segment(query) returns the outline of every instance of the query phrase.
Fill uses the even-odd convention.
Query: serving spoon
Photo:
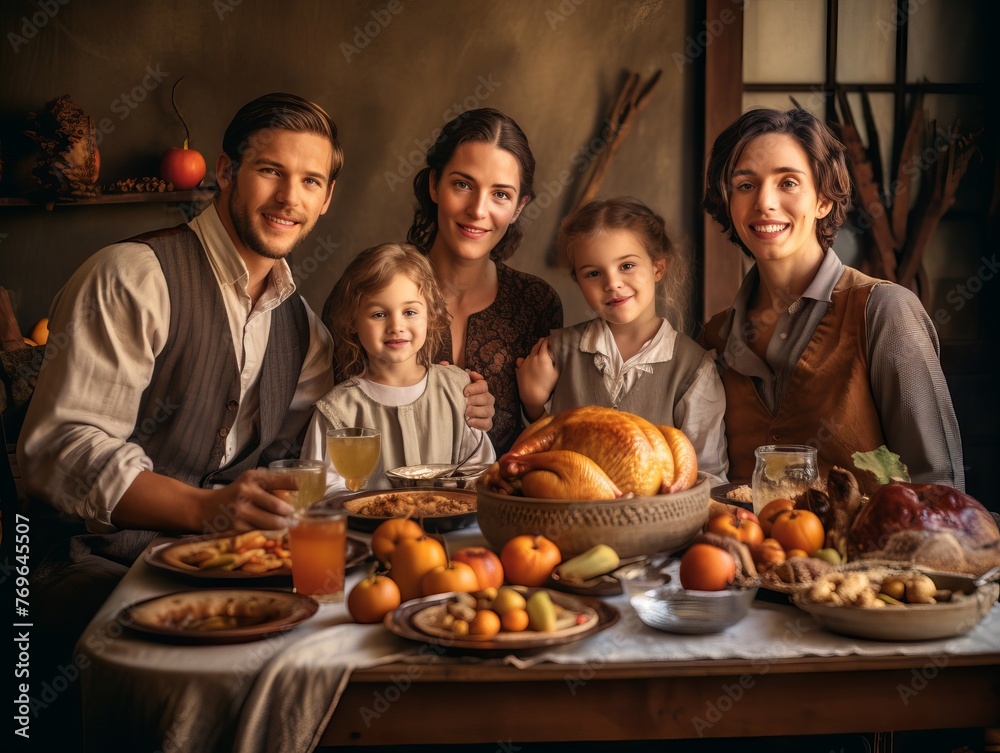
[[[477,443],[473,449],[458,463],[437,472],[428,478],[433,479],[437,479],[453,477],[458,469],[467,464],[472,457],[476,454],[482,445],[485,436],[485,432],[481,432]]]

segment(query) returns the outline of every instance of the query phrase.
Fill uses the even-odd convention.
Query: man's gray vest
[[[310,338],[307,312],[299,295],[293,295],[272,311],[271,325],[259,383],[260,405],[253,436],[238,456],[221,468],[226,439],[233,426],[240,399],[240,377],[230,328],[219,285],[198,237],[186,224],[133,237],[130,241],[149,245],[160,263],[170,298],[170,321],[166,344],[156,359],[151,381],[143,394],[130,442],[139,444],[153,461],[156,472],[201,488],[231,482],[243,471],[257,467],[259,458],[276,438],[296,388]],[[278,455],[297,455],[297,448],[288,447]]]

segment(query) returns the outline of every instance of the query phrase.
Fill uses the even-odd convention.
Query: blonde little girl
[[[303,445],[302,457],[324,460],[328,465],[327,492],[346,488],[330,461],[326,443],[326,430],[359,425],[381,431],[381,465],[370,479],[367,488],[388,487],[383,469],[416,464],[457,462],[478,447],[469,463],[491,463],[496,456],[484,432],[469,427],[465,422],[466,399],[462,391],[471,378],[459,367],[431,364],[449,324],[449,317],[429,261],[410,244],[384,244],[362,251],[348,266],[331,294],[333,304],[330,322],[339,360],[336,367],[348,377],[317,402]]]
[[[728,467],[724,426],[725,398],[722,383],[710,354],[656,313],[656,304],[668,267],[675,278],[680,277],[681,260],[667,234],[663,220],[640,201],[626,196],[586,204],[563,222],[556,243],[595,318],[554,332],[538,341],[517,369],[519,390],[526,417],[533,422],[547,410],[554,414],[577,406],[594,405],[616,408],[639,415],[654,423],[675,426],[683,431],[695,447],[700,471],[724,481]]]

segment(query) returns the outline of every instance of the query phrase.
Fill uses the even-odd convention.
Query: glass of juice
[[[324,497],[326,489],[327,468],[324,462],[317,460],[293,459],[285,459],[271,462],[268,467],[273,472],[290,477],[294,486],[289,489],[283,490],[284,494],[277,495],[294,505],[297,514],[302,513],[310,506]]]
[[[289,545],[292,563],[293,591],[310,596],[322,603],[344,601],[345,560],[347,529],[347,513],[341,508],[312,507],[301,514],[289,531]]]
[[[348,490],[355,491],[363,489],[379,462],[381,446],[381,439],[379,430],[361,427],[346,427],[327,431],[327,439],[329,456],[334,467],[344,480]]]

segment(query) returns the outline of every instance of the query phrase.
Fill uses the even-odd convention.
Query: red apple
[[[503,584],[504,576],[503,566],[499,557],[494,552],[484,547],[475,546],[464,548],[453,553],[452,560],[456,562],[461,562],[470,566],[476,574],[480,589],[493,587],[498,588]]]
[[[173,184],[174,188],[178,190],[188,190],[197,187],[206,174],[206,164],[203,156],[198,151],[188,148],[186,139],[183,148],[171,147],[165,151],[161,160],[160,171],[161,177]]]

